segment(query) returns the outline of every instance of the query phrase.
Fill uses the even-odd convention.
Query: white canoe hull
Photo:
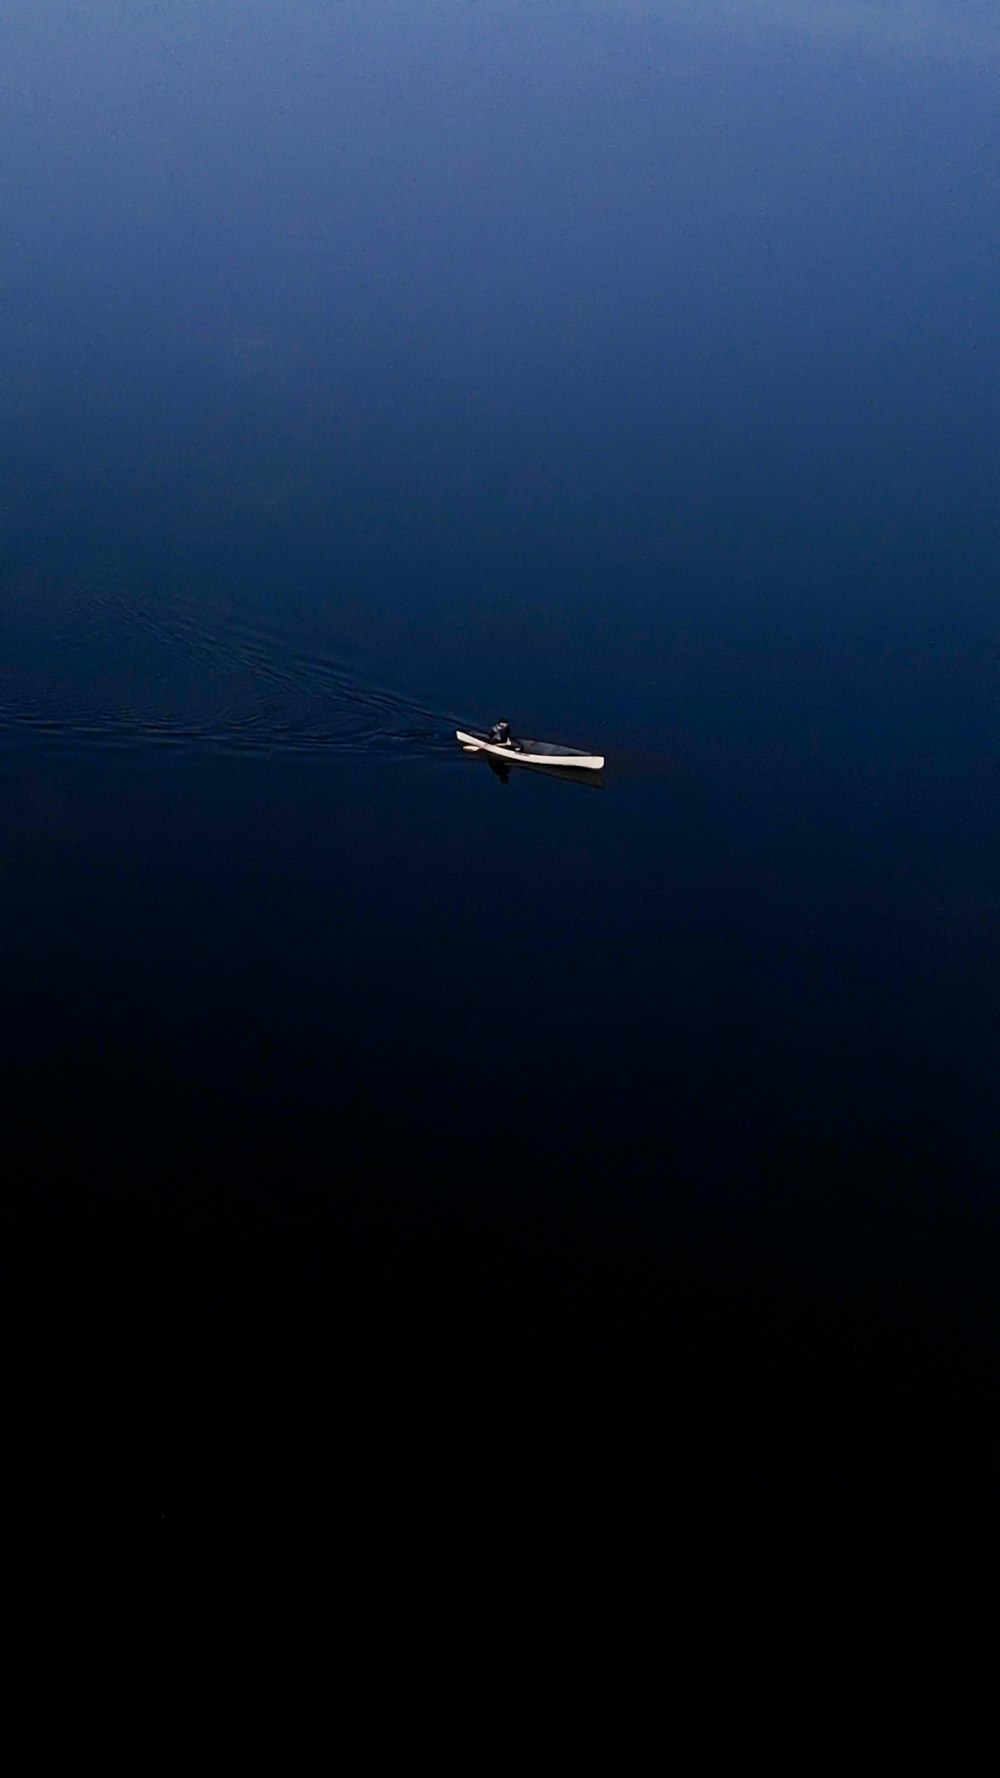
[[[480,751],[512,763],[576,770],[601,771],[605,762],[603,756],[591,755],[573,751],[536,753],[516,750],[511,746],[492,743],[480,737],[458,730],[455,735],[466,751]]]

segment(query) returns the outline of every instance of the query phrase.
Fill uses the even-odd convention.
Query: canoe
[[[576,770],[598,771],[604,767],[604,757],[554,743],[520,738],[517,747],[492,743],[487,738],[457,730],[456,737],[466,750],[486,753],[510,763]]]

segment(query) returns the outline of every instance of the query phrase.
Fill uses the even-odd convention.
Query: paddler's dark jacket
[[[489,734],[488,738],[491,743],[499,745],[507,745],[511,740],[510,727],[506,721],[500,721],[494,725]]]

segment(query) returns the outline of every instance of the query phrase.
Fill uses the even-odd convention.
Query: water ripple
[[[134,582],[122,579],[82,582],[57,594],[25,577],[0,587],[4,643],[0,680],[0,733],[5,739],[94,750],[146,746],[263,755],[279,750],[305,755],[377,753],[389,757],[454,758],[451,736],[458,719],[368,676],[326,648],[313,654],[282,634],[264,614],[216,605],[207,610],[204,599],[172,588],[168,598],[139,597]]]

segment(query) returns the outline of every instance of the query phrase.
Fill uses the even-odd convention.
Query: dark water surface
[[[995,32],[985,13],[896,15],[870,40],[855,8],[818,7],[826,28],[626,7],[267,7],[13,8],[3,93],[18,154],[5,197],[0,439],[0,909],[15,1461],[31,1662],[86,1675],[86,1722],[141,1763],[176,1745],[299,1760],[429,1746],[490,1769],[592,1743],[772,1770],[822,1744],[844,1770],[879,1770],[913,1734],[948,1760],[978,1742],[995,1682],[997,1290],[995,710],[997,327]],[[599,787],[514,772],[505,785],[452,739],[497,717],[609,757]]]

